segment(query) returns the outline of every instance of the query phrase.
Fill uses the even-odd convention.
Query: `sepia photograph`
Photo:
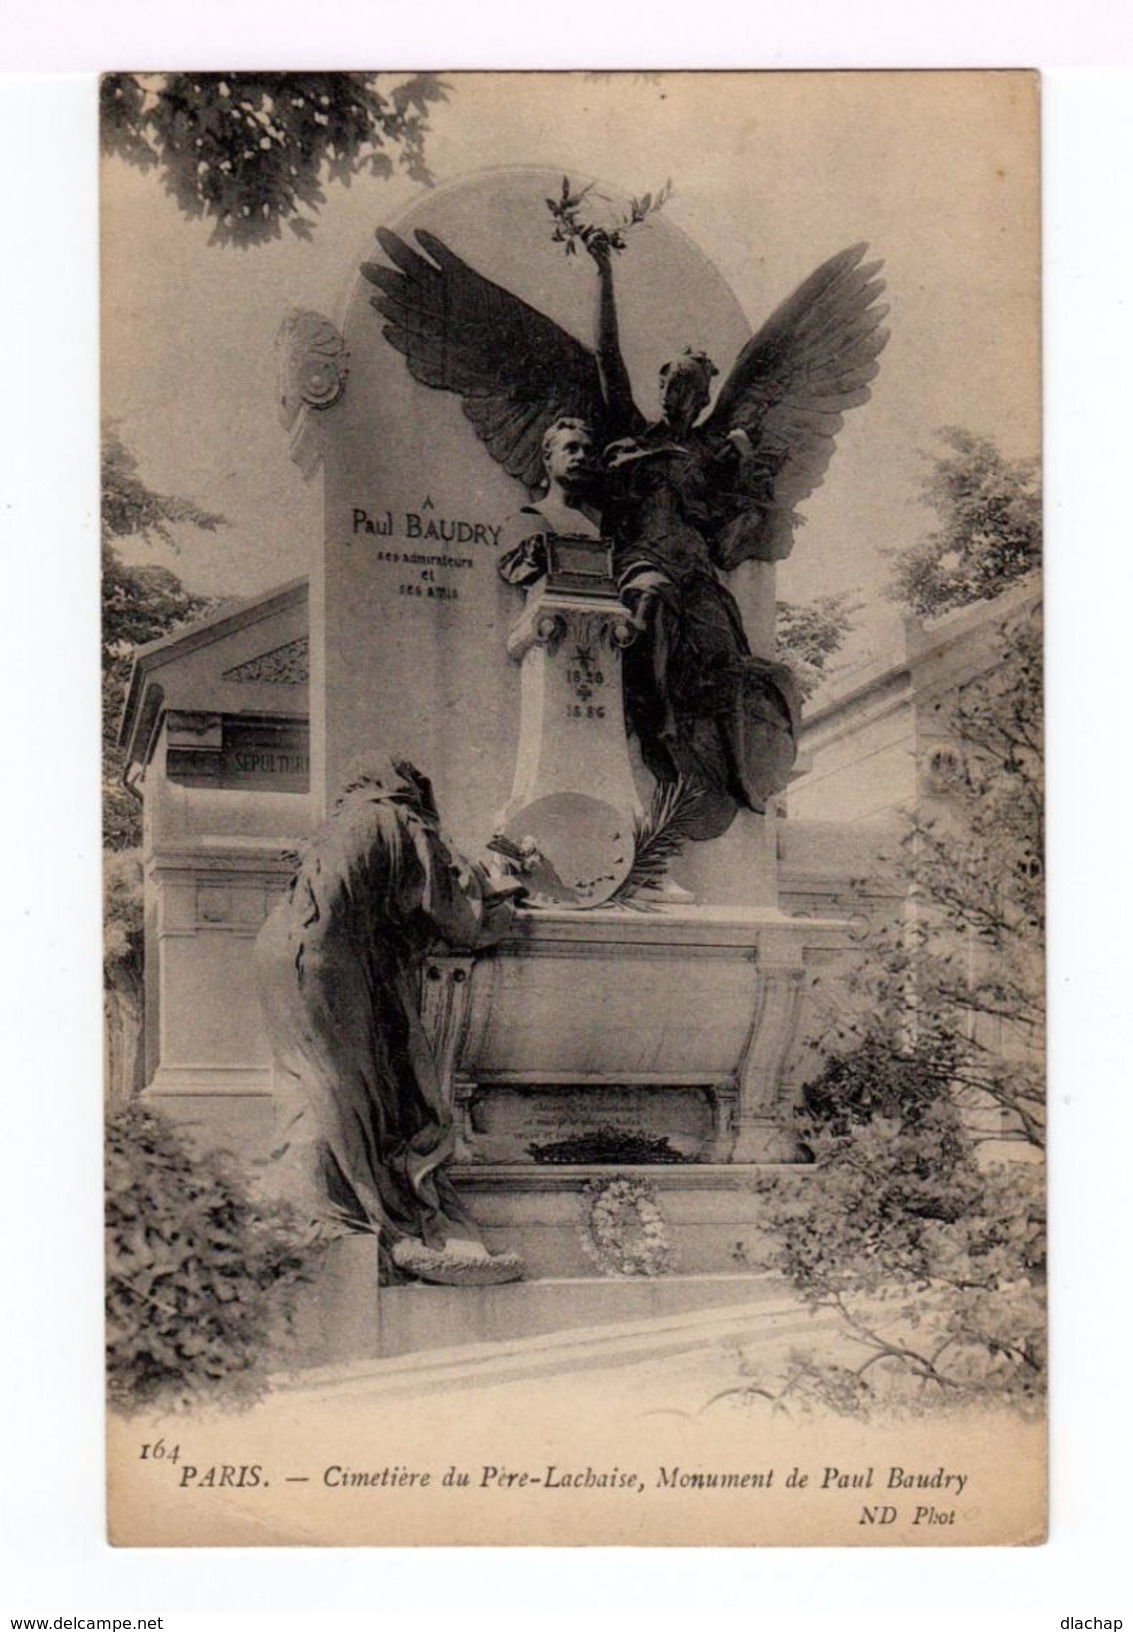
[[[100,80],[102,787],[108,1537],[118,1547],[458,1546],[970,1547],[1039,1544],[1048,1526],[1039,77],[1030,71],[107,72]]]

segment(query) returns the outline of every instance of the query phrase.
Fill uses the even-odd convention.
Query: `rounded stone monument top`
[[[433,234],[483,276],[505,287],[590,347],[595,340],[595,265],[585,253],[568,254],[552,237],[555,223],[547,204],[560,194],[565,172],[534,168],[499,168],[459,179],[426,193],[402,213],[383,223],[414,247],[417,230]],[[752,331],[740,306],[721,274],[664,210],[626,232],[626,248],[613,256],[621,347],[639,408],[652,419],[657,408],[659,370],[666,361],[689,347],[709,353],[725,373]],[[648,187],[656,178],[633,177],[625,188],[567,171],[575,191],[588,187],[583,212],[596,221],[618,219],[633,191]],[[343,329],[354,363],[381,327],[370,301],[375,288],[359,275],[343,316]],[[356,264],[385,258],[374,242],[359,244]]]

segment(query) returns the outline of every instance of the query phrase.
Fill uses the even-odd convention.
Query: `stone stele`
[[[845,947],[845,925],[835,918],[790,919],[779,908],[775,819],[742,811],[723,838],[688,846],[674,877],[686,889],[646,914],[603,905],[600,896],[523,914],[515,935],[479,959],[452,949],[428,960],[422,1010],[457,1129],[456,1179],[492,1245],[521,1251],[533,1274],[587,1274],[576,1231],[589,1171],[569,1166],[570,1141],[666,1138],[677,1161],[654,1168],[675,1221],[695,1215],[682,1263],[715,1272],[752,1222],[748,1164],[796,1159],[791,1115],[804,996],[811,972]],[[360,264],[382,258],[381,246],[363,241],[351,252],[352,290],[337,323],[308,313],[292,319],[282,404],[300,468],[325,475],[325,535],[313,542],[310,582],[312,815],[327,808],[353,755],[378,749],[409,758],[432,778],[439,808],[458,847],[476,855],[502,826],[520,844],[538,822],[574,821],[572,798],[609,805],[611,847],[651,788],[634,746],[604,730],[601,755],[545,733],[573,702],[597,705],[597,680],[542,628],[546,619],[600,616],[614,628],[621,612],[615,591],[579,608],[504,584],[496,571],[500,555],[523,538],[516,516],[531,496],[490,457],[453,394],[419,383],[386,339]],[[561,189],[561,172],[492,171],[428,195],[390,226],[410,245],[419,228],[589,344],[594,342],[597,273],[586,255],[564,256],[544,200]],[[725,376],[751,331],[731,291],[698,249],[663,214],[631,232],[615,267],[621,346],[641,410],[656,413],[658,367],[688,346],[709,352]],[[751,562],[729,576],[754,651],[772,656],[775,566]],[[617,640],[601,647],[604,681],[614,685]]]
[[[520,721],[520,663],[508,653],[508,638],[524,610],[523,592],[500,582],[495,564],[515,535],[516,514],[531,496],[493,460],[464,416],[458,396],[416,382],[401,355],[386,342],[369,283],[356,273],[341,325],[342,353],[336,352],[334,326],[305,315],[298,340],[310,356],[291,365],[284,391],[297,460],[308,474],[324,471],[325,531],[313,550],[311,578],[311,750],[313,802],[326,808],[352,755],[378,746],[405,755],[431,775],[444,818],[458,844],[477,851],[494,831],[514,785]],[[551,239],[552,223],[544,199],[562,184],[558,173],[495,171],[430,193],[391,225],[409,244],[420,227],[437,235],[480,272],[510,289],[587,343],[593,344],[597,276],[586,255],[570,258]],[[642,411],[655,411],[660,363],[690,344],[706,350],[728,367],[749,334],[748,325],[731,291],[697,248],[661,214],[633,232],[616,268],[622,348]],[[742,831],[720,853],[742,852],[697,898],[735,903],[749,891],[761,823],[741,820]],[[743,608],[753,646],[767,648],[768,574],[751,562],[729,581]],[[377,243],[360,242],[353,263],[384,258]],[[578,789],[593,791],[580,758]]]

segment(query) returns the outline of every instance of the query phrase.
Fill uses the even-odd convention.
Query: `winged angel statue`
[[[612,257],[621,246],[618,234],[586,229],[585,246],[597,269],[596,343],[592,350],[548,317],[475,270],[441,240],[423,229],[415,232],[419,252],[386,228],[376,236],[392,265],[365,263],[385,337],[424,385],[458,393],[465,415],[492,456],[534,495],[548,490],[559,503],[543,510],[541,527],[562,529],[563,502],[614,543],[614,567],[641,636],[625,656],[628,727],[638,736],[644,763],[660,782],[682,779],[699,791],[689,837],[709,838],[725,830],[739,808],[763,810],[769,796],[785,785],[794,758],[798,725],[797,687],[785,666],[752,655],[739,608],[721,575],[752,559],[772,562],[788,554],[798,519],[795,508],[822,482],[845,411],[866,401],[887,336],[877,263],[865,264],[863,243],[842,251],[820,266],[771,316],[741,350],[706,417],[711,380],[719,371],[703,352],[689,350],[660,368],[660,415],[651,421],[634,402],[619,344]],[[575,444],[575,458],[559,459],[565,441]]]

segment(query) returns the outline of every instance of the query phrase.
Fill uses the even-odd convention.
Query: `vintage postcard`
[[[466,1544],[972,1546],[1041,1542],[1046,1524],[1038,78],[1026,72],[294,74],[107,74],[102,83],[104,848],[106,889],[107,1355],[110,1538],[122,1546]]]

